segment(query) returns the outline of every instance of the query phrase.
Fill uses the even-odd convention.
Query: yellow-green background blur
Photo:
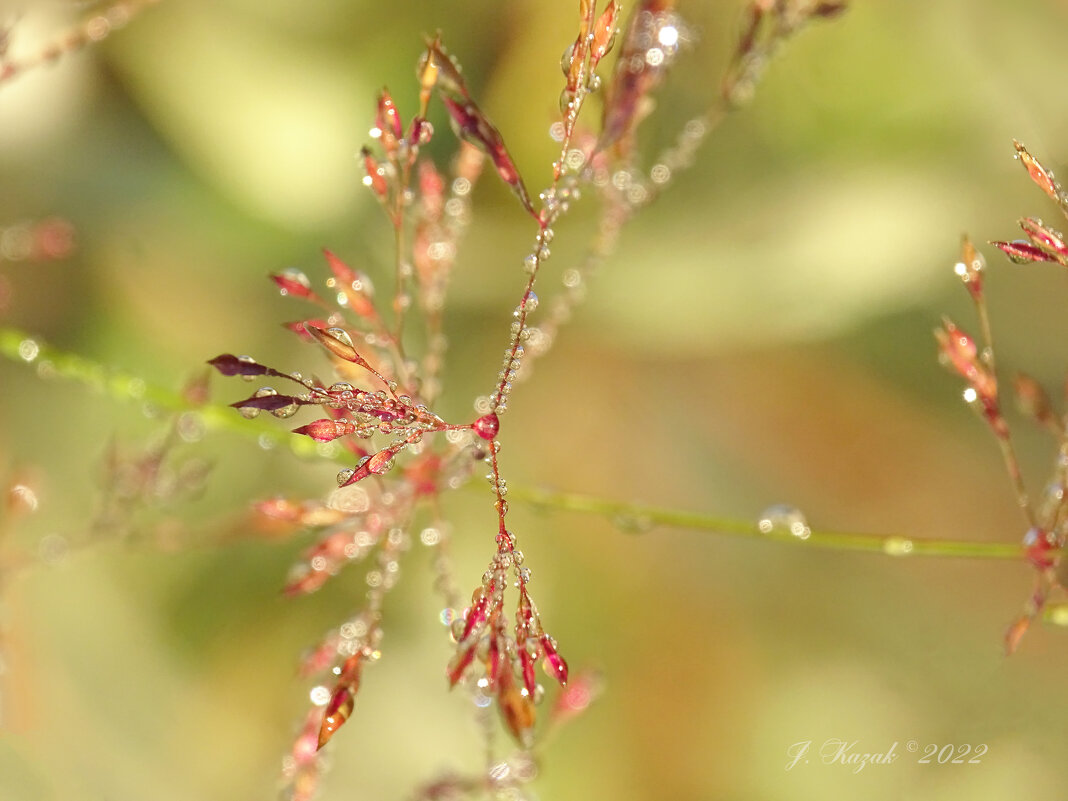
[[[931,332],[944,311],[974,329],[968,297],[950,271],[964,230],[980,241],[1016,237],[1015,219],[1056,213],[1011,157],[1015,137],[1055,169],[1068,162],[1068,3],[979,0],[858,2],[842,19],[806,30],[772,66],[752,105],[726,123],[668,195],[634,224],[551,354],[516,392],[502,432],[505,473],[513,486],[543,486],[752,519],[769,503],[796,503],[819,528],[1013,542],[1024,532],[991,436],[959,400],[960,382],[937,366]],[[354,159],[372,121],[375,90],[388,84],[407,118],[415,109],[414,65],[424,34],[439,28],[535,192],[547,182],[560,55],[575,33],[573,0],[400,2],[167,0],[98,47],[0,87],[0,224],[59,214],[77,229],[77,253],[65,262],[0,264],[12,292],[1,322],[173,388],[219,352],[249,353],[282,369],[322,370],[326,361],[278,326],[304,313],[264,278],[291,265],[320,277],[322,245],[372,274],[383,296],[392,284],[388,229]],[[527,555],[542,616],[574,668],[600,666],[607,690],[596,706],[542,748],[541,799],[952,799],[1057,798],[1068,783],[1063,682],[1068,632],[1039,626],[1007,660],[1000,639],[1032,586],[1025,564],[858,555],[661,529],[637,537],[596,518],[539,512],[515,503],[510,519]],[[307,462],[222,432],[186,450],[215,464],[204,496],[176,509],[175,543],[77,544],[99,506],[99,464],[111,437],[133,446],[159,428],[137,410],[70,383],[40,381],[24,364],[0,363],[0,473],[33,476],[42,508],[8,534],[10,551],[67,538],[67,557],[18,573],[3,589],[8,729],[0,732],[0,798],[4,801],[240,801],[273,797],[280,757],[308,700],[294,669],[299,652],[361,602],[362,570],[353,567],[316,596],[286,601],[277,591],[306,537],[278,543],[240,529],[248,501],[279,493],[316,494],[330,487],[337,465]],[[444,690],[448,652],[425,547],[415,546],[386,608],[384,657],[366,676],[352,719],[338,737],[324,799],[402,798],[440,771],[481,765],[481,739],[462,695]],[[474,218],[450,291],[446,418],[464,420],[496,375],[533,226],[491,174],[475,193]],[[984,245],[999,363],[1037,375],[1060,399],[1068,330],[1068,275],[1053,266],[1013,266]],[[713,98],[741,10],[735,0],[682,4],[700,41],[680,58],[646,137],[662,142]],[[494,516],[486,495],[473,489],[448,498],[462,588],[473,588],[491,554]],[[784,770],[791,744],[832,737],[878,752],[897,742],[898,762],[862,770],[814,763]],[[591,229],[592,208],[581,208],[562,224],[538,291],[546,302]],[[12,52],[83,12],[80,4],[19,3]],[[990,746],[980,765],[919,765],[906,740]],[[1037,495],[1053,458],[1051,444],[1015,416],[1026,479]],[[215,397],[230,402],[248,387],[216,379]],[[436,153],[448,153],[451,135],[438,111]]]

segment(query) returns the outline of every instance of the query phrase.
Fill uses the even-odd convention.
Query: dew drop
[[[306,274],[298,268],[288,268],[282,271],[282,277],[287,281],[299,285],[305,289],[311,290],[311,283]],[[284,287],[281,291],[281,295],[288,295],[289,293]]]
[[[341,455],[342,451],[337,442],[329,442],[325,443],[316,443],[315,448],[316,454],[325,459],[330,460],[336,459]]]
[[[299,407],[297,403],[291,403],[291,404],[271,410],[271,414],[277,418],[282,419],[290,417],[296,413]]]
[[[625,192],[628,202],[634,205],[640,205],[648,199],[648,193],[646,189],[639,184],[633,184],[627,188]]]
[[[8,507],[10,511],[17,510],[24,513],[31,513],[37,510],[39,503],[37,495],[33,489],[25,484],[17,483],[10,487],[8,494]]]
[[[680,37],[679,29],[673,25],[664,25],[657,33],[657,40],[663,47],[670,48],[674,47],[679,43]]]
[[[252,419],[256,418],[259,414],[260,410],[256,408],[252,407],[242,407],[237,410],[243,417],[247,419]]]
[[[576,97],[576,93],[573,91],[566,88],[561,92],[559,99],[559,107],[561,112],[565,114],[570,111],[573,103]]]
[[[569,76],[574,54],[574,43],[572,43],[563,52],[560,65],[562,71],[565,76]]]
[[[349,334],[345,329],[338,327],[332,327],[327,329],[326,328],[326,333],[339,341],[343,344],[353,348],[353,343]]]
[[[886,554],[893,556],[906,556],[912,553],[914,548],[913,541],[907,537],[893,536],[887,538],[883,544],[883,549]]]
[[[62,561],[67,555],[69,548],[69,544],[66,538],[54,532],[43,537],[38,544],[38,554],[40,559],[46,564],[51,565],[55,565]]]
[[[345,484],[354,475],[355,471],[353,468],[344,468],[338,472],[336,479],[339,486]]]
[[[650,171],[650,177],[653,182],[661,185],[667,183],[671,177],[671,170],[666,164],[655,164]]]
[[[532,312],[536,310],[539,304],[539,297],[532,291],[528,293],[524,306],[524,307],[527,312]]]
[[[431,527],[426,527],[420,533],[420,539],[421,543],[427,546],[433,546],[438,544],[441,540],[441,533],[438,529]]]
[[[1068,603],[1061,603],[1057,604],[1051,604],[1047,606],[1046,619],[1055,625],[1064,626],[1068,626]]]
[[[27,362],[32,362],[38,357],[40,350],[38,343],[32,339],[23,339],[18,346],[18,354],[20,358]]]
[[[684,130],[684,134],[692,140],[698,140],[708,134],[708,127],[706,122],[701,119],[693,119],[686,123]]]
[[[205,425],[201,415],[194,412],[188,412],[181,415],[178,419],[176,425],[176,430],[183,441],[191,443],[200,441],[203,437],[205,432]]]
[[[1032,527],[1026,531],[1022,539],[1022,544],[1026,547],[1031,547],[1036,545],[1040,542],[1040,537],[1045,538],[1046,534],[1039,529]]]
[[[781,533],[788,533],[802,540],[808,539],[812,533],[803,514],[797,507],[783,504],[778,504],[765,509],[758,522],[758,529],[762,534]]]
[[[1046,486],[1043,495],[1043,507],[1048,510],[1048,514],[1052,516],[1060,505],[1064,502],[1065,496],[1065,486],[1057,482],[1053,482]]]
[[[237,357],[238,360],[247,364],[254,365],[258,363],[250,355],[241,355]],[[240,377],[247,382],[251,382],[254,380],[255,376],[251,374],[242,374]]]
[[[612,523],[623,532],[636,534],[648,532],[653,528],[653,521],[646,515],[626,512],[622,512],[612,516]]]
[[[339,633],[342,638],[348,640],[356,639],[359,635],[357,631],[357,627],[351,620],[339,626]]]
[[[461,616],[454,618],[449,624],[451,635],[456,642],[459,642],[463,634],[466,624],[465,619]]]

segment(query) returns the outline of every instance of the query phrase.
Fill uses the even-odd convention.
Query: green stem
[[[804,538],[783,530],[761,531],[756,521],[724,518],[706,514],[608,500],[577,494],[511,486],[509,498],[537,507],[605,517],[626,531],[643,532],[657,526],[682,528],[722,535],[844,551],[863,551],[895,556],[960,557],[1011,560],[1023,559],[1023,547],[1015,543],[978,542],[805,529]],[[166,411],[197,413],[207,430],[219,430],[288,448],[303,457],[318,456],[347,462],[341,449],[324,449],[307,438],[291,434],[266,421],[244,419],[229,406],[211,403],[196,405],[181,394],[149,384],[133,375],[51,347],[16,329],[0,328],[0,355],[20,364],[35,365],[42,376],[67,379],[85,385],[117,400],[147,404]]]
[[[225,431],[277,446],[287,447],[300,456],[314,456],[320,452],[315,443],[307,438],[293,435],[264,420],[244,418],[228,405],[214,403],[196,404],[180,393],[150,384],[135,375],[53,347],[25,332],[12,328],[0,327],[0,355],[14,362],[34,368],[42,379],[65,379],[84,385],[94,391],[119,401],[137,403],[168,412],[198,414],[206,430]]]
[[[511,487],[508,498],[547,509],[595,515],[609,519],[620,528],[631,532],[642,533],[656,526],[691,529],[715,534],[836,550],[875,552],[893,556],[931,556],[1018,560],[1023,558],[1023,549],[1019,544],[920,538],[900,535],[883,535],[806,529],[803,538],[784,530],[761,531],[756,521],[741,520],[638,504],[612,501],[584,495],[527,488]]]

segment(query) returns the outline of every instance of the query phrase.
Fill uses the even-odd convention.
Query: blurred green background
[[[991,437],[959,400],[960,382],[937,366],[930,332],[944,311],[974,329],[968,298],[950,271],[964,230],[978,241],[1014,238],[1017,217],[1055,212],[1011,157],[1014,136],[1056,171],[1068,160],[1068,6],[1065,2],[860,2],[840,20],[805,31],[772,66],[752,105],[725,123],[673,190],[631,226],[581,312],[510,405],[502,454],[509,481],[753,519],[770,503],[796,503],[819,528],[1015,542],[1024,530]],[[406,117],[415,109],[414,65],[424,34],[439,28],[533,189],[548,182],[561,53],[574,35],[574,3],[166,0],[100,46],[0,86],[0,226],[58,214],[76,228],[77,252],[66,261],[2,263],[3,323],[174,388],[218,352],[250,353],[283,369],[314,369],[314,357],[278,325],[300,314],[264,278],[290,265],[320,276],[322,245],[391,286],[389,232],[354,159],[372,121],[375,90],[388,83]],[[601,520],[514,506],[511,518],[526,551],[542,616],[574,668],[600,666],[606,695],[542,749],[542,799],[1001,799],[1021,793],[1055,798],[1068,781],[1064,705],[1058,700],[1068,635],[1047,625],[1031,632],[1011,660],[1001,654],[1001,635],[1032,587],[1024,564],[863,556],[659,529],[636,537]],[[5,801],[272,798],[280,759],[307,698],[293,671],[299,653],[361,602],[362,571],[351,569],[316,596],[285,601],[277,590],[305,540],[259,539],[241,523],[248,501],[278,493],[315,495],[330,486],[336,465],[306,462],[220,432],[185,450],[215,465],[205,492],[128,541],[83,545],[86,522],[100,509],[99,462],[114,435],[130,448],[160,429],[159,422],[77,385],[42,381],[23,365],[0,363],[0,471],[34,480],[42,508],[7,531],[9,551],[49,544],[45,559],[2,585],[7,729],[0,731],[0,797]],[[445,693],[442,674],[450,649],[439,622],[427,550],[416,546],[388,603],[383,660],[367,674],[353,718],[338,737],[324,798],[404,797],[439,771],[480,765],[481,740],[461,695]],[[488,177],[475,193],[474,223],[461,254],[449,303],[450,354],[443,416],[463,419],[497,372],[532,228],[507,191]],[[1028,370],[1058,395],[1064,372],[1066,276],[1051,266],[1013,266],[987,250],[992,320],[1002,368]],[[682,4],[700,41],[681,57],[645,137],[661,143],[713,98],[739,19],[739,1]],[[486,497],[473,490],[448,498],[461,587],[474,587],[490,555],[494,515]],[[791,744],[831,737],[879,752],[898,740],[898,762],[862,770],[816,764],[783,770]],[[87,7],[59,1],[0,6],[15,23],[12,52],[64,27]],[[592,228],[590,207],[563,223],[539,291],[545,301]],[[919,765],[906,740],[990,746],[980,765]],[[1055,454],[1045,439],[1015,417],[1026,480],[1037,494]],[[215,396],[231,401],[244,386],[218,382]],[[451,138],[437,116],[439,154]]]

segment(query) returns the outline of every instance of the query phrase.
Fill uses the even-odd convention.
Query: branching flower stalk
[[[291,395],[266,386],[233,405],[248,417],[264,411],[287,418],[303,406],[319,406],[327,415],[294,430],[324,445],[337,441],[358,461],[338,474],[339,489],[324,503],[276,499],[259,505],[262,516],[324,531],[286,586],[292,595],[313,591],[348,563],[377,552],[377,565],[367,573],[368,606],[326,637],[304,664],[309,675],[329,667],[330,683],[313,689],[313,710],[285,765],[292,798],[308,798],[318,780],[319,764],[316,754],[351,716],[363,668],[380,656],[382,599],[395,582],[420,507],[427,503],[435,510],[440,492],[465,482],[479,459],[488,463],[497,521],[495,552],[467,608],[458,608],[446,565],[439,582],[450,604],[443,616],[457,647],[445,673],[451,686],[465,684],[480,706],[494,699],[507,729],[525,752],[534,744],[535,708],[542,695],[535,667],[566,686],[571,672],[554,639],[545,629],[530,591],[531,572],[508,521],[508,490],[499,455],[501,418],[528,351],[543,353],[552,341],[529,323],[540,302],[534,290],[559,222],[587,183],[606,197],[596,257],[605,258],[624,222],[654,196],[635,175],[638,123],[652,108],[651,96],[688,32],[668,2],[644,2],[632,16],[604,101],[600,132],[580,128],[583,110],[602,82],[596,71],[616,40],[620,7],[612,0],[600,11],[588,0],[581,0],[577,36],[564,55],[560,119],[552,131],[560,146],[548,187],[533,200],[500,134],[469,92],[461,70],[438,36],[429,41],[416,70],[420,91],[420,111],[406,128],[387,90],[380,95],[373,131],[381,152],[364,149],[365,182],[379,200],[394,231],[396,288],[390,326],[376,301],[367,278],[327,251],[335,305],[318,296],[303,273],[292,271],[273,277],[284,293],[315,303],[326,315],[290,323],[293,332],[324,347],[333,358],[339,381],[329,385],[226,353],[210,362],[224,375],[282,380],[298,386]],[[439,394],[438,373],[442,351],[440,311],[466,208],[455,200],[469,193],[485,157],[536,223],[533,247],[523,263],[527,277],[513,320],[501,370],[490,395],[475,400],[476,420],[450,424],[427,405]],[[757,2],[739,58],[792,32],[803,18],[832,15],[828,5]],[[444,200],[445,179],[419,152],[435,134],[427,118],[433,98],[439,99],[458,138],[465,143],[453,165],[450,200]],[[421,363],[408,358],[404,341],[407,311],[415,303],[425,312],[427,352]],[[668,162],[682,167],[709,127],[692,122]],[[445,527],[431,526],[419,534],[424,544],[445,546]],[[664,185],[671,169],[660,163],[652,172],[653,183]],[[510,583],[518,595],[514,613],[505,611],[505,595]],[[398,479],[386,477],[404,453],[410,454]],[[754,33],[763,21],[773,22],[765,42]],[[575,286],[583,275],[565,275],[565,286]],[[372,444],[380,435],[390,438],[386,445]]]
[[[434,135],[426,116],[431,94],[437,92],[459,137],[484,153],[538,224],[538,248],[521,306],[523,316],[536,305],[531,288],[558,213],[551,202],[564,172],[560,158],[542,209],[537,212],[499,133],[471,97],[458,66],[437,38],[430,41],[417,69],[421,91],[420,112],[405,132],[388,91],[381,94],[373,137],[379,139],[386,160],[379,163],[369,148],[363,151],[368,186],[380,200],[395,231],[397,283],[391,330],[375,304],[369,281],[327,251],[338,312],[313,291],[305,275],[291,271],[273,278],[285,294],[304,298],[329,311],[325,319],[305,319],[289,325],[293,331],[322,345],[335,358],[339,376],[356,382],[369,375],[378,389],[361,389],[346,379],[327,386],[299,374],[283,373],[246,358],[225,354],[210,361],[223,375],[287,380],[301,387],[296,394],[281,394],[269,386],[234,404],[247,417],[264,411],[286,418],[303,406],[318,405],[329,415],[295,430],[323,444],[340,439],[360,461],[338,475],[339,492],[329,504],[300,503],[278,499],[261,504],[262,515],[304,526],[330,527],[286,587],[291,594],[314,591],[344,564],[377,549],[378,568],[367,573],[368,605],[324,641],[304,663],[307,673],[318,673],[335,659],[333,687],[313,690],[314,708],[286,763],[292,797],[307,798],[314,791],[320,766],[315,754],[350,717],[364,665],[379,658],[382,597],[395,583],[400,556],[407,548],[418,502],[464,480],[476,459],[485,457],[492,466],[498,518],[497,552],[465,612],[448,611],[458,650],[446,673],[451,685],[477,678],[478,692],[494,696],[508,729],[524,748],[532,746],[535,696],[541,695],[534,668],[543,657],[549,674],[566,684],[569,668],[542,625],[528,588],[530,574],[513,534],[505,526],[507,488],[497,464],[499,414],[506,409],[507,375],[518,363],[526,333],[523,318],[513,330],[512,346],[494,407],[469,424],[449,424],[419,401],[423,386],[403,348],[404,324],[413,274],[416,294],[433,294],[427,334],[430,341],[440,337],[439,311],[444,290],[442,267],[448,268],[460,226],[441,226],[443,183],[432,165],[421,166],[416,228],[428,238],[419,271],[413,270],[404,254],[407,209],[420,148]],[[566,118],[572,130],[593,69],[614,35],[615,6],[610,5],[592,35],[581,35],[572,58],[584,64],[568,87],[575,95]],[[399,481],[359,483],[386,474],[402,451],[415,453]],[[514,622],[504,612],[504,593],[512,576],[519,596]],[[453,192],[466,195],[477,170],[453,176]],[[451,434],[450,447],[437,451],[423,442],[428,434]],[[382,434],[394,439],[372,453],[356,442]],[[427,528],[420,539],[436,545],[441,532]],[[583,31],[591,29],[593,6],[584,10]],[[456,163],[472,164],[468,148]],[[431,379],[439,364],[430,361]]]
[[[8,22],[0,21],[0,86],[36,68],[53,63],[70,54],[103,40],[127,25],[137,14],[161,0],[117,0],[113,2],[104,3],[78,23],[28,54],[15,58],[9,55],[12,42],[16,37],[17,20]]]
[[[1003,416],[997,381],[993,341],[983,283],[984,259],[965,236],[962,245],[961,260],[956,264],[954,270],[964,283],[974,303],[979,320],[981,333],[981,346],[946,317],[941,328],[935,331],[941,360],[969,382],[962,396],[988,424],[996,439],[1018,503],[1030,527],[1035,523],[1006,420]]]
[[[631,219],[659,198],[675,177],[693,164],[697,151],[713,131],[733,112],[742,108],[753,96],[757,84],[772,56],[810,20],[833,18],[846,9],[845,2],[764,2],[751,2],[745,11],[743,25],[717,96],[707,110],[686,122],[672,144],[652,159],[651,165],[641,165],[636,133],[640,122],[656,108],[652,97],[682,49],[692,43],[694,35],[670,2],[646,2],[632,17],[605,94],[600,135],[567,152],[565,163],[581,168],[580,184],[592,186],[599,196],[600,211],[596,234],[580,262],[562,273],[563,290],[552,297],[548,310],[527,343],[522,367],[509,381],[522,381],[530,375],[531,362],[550,348],[558,331],[583,299],[590,279],[618,247],[621,235]],[[556,140],[564,140],[567,128],[558,122],[552,132]],[[580,198],[577,188],[561,204],[563,211],[570,200]],[[570,96],[566,89],[560,102],[569,102]],[[565,52],[565,68],[571,54]]]
[[[983,288],[984,260],[967,239],[963,241],[961,261],[954,267],[975,303],[981,331],[982,347],[947,318],[936,334],[942,361],[968,382],[963,397],[986,421],[998,443],[1018,503],[1028,524],[1022,543],[1024,556],[1036,572],[1035,586],[1025,604],[1023,614],[1012,623],[1005,634],[1005,649],[1012,654],[1035,619],[1041,616],[1060,624],[1068,620],[1064,604],[1050,604],[1051,594],[1068,586],[1068,576],[1063,553],[1068,531],[1068,416],[1058,416],[1047,393],[1035,379],[1020,372],[1014,376],[1013,387],[1018,409],[1054,437],[1058,452],[1052,475],[1037,506],[1030,501],[1012,444],[1008,424],[1002,415],[991,330]],[[1054,262],[1068,268],[1068,247],[1062,234],[1039,219],[1028,217],[1018,221],[1027,239],[992,242],[1015,263]],[[1031,178],[1068,218],[1068,199],[1051,172],[1019,142],[1014,142],[1015,154]]]

